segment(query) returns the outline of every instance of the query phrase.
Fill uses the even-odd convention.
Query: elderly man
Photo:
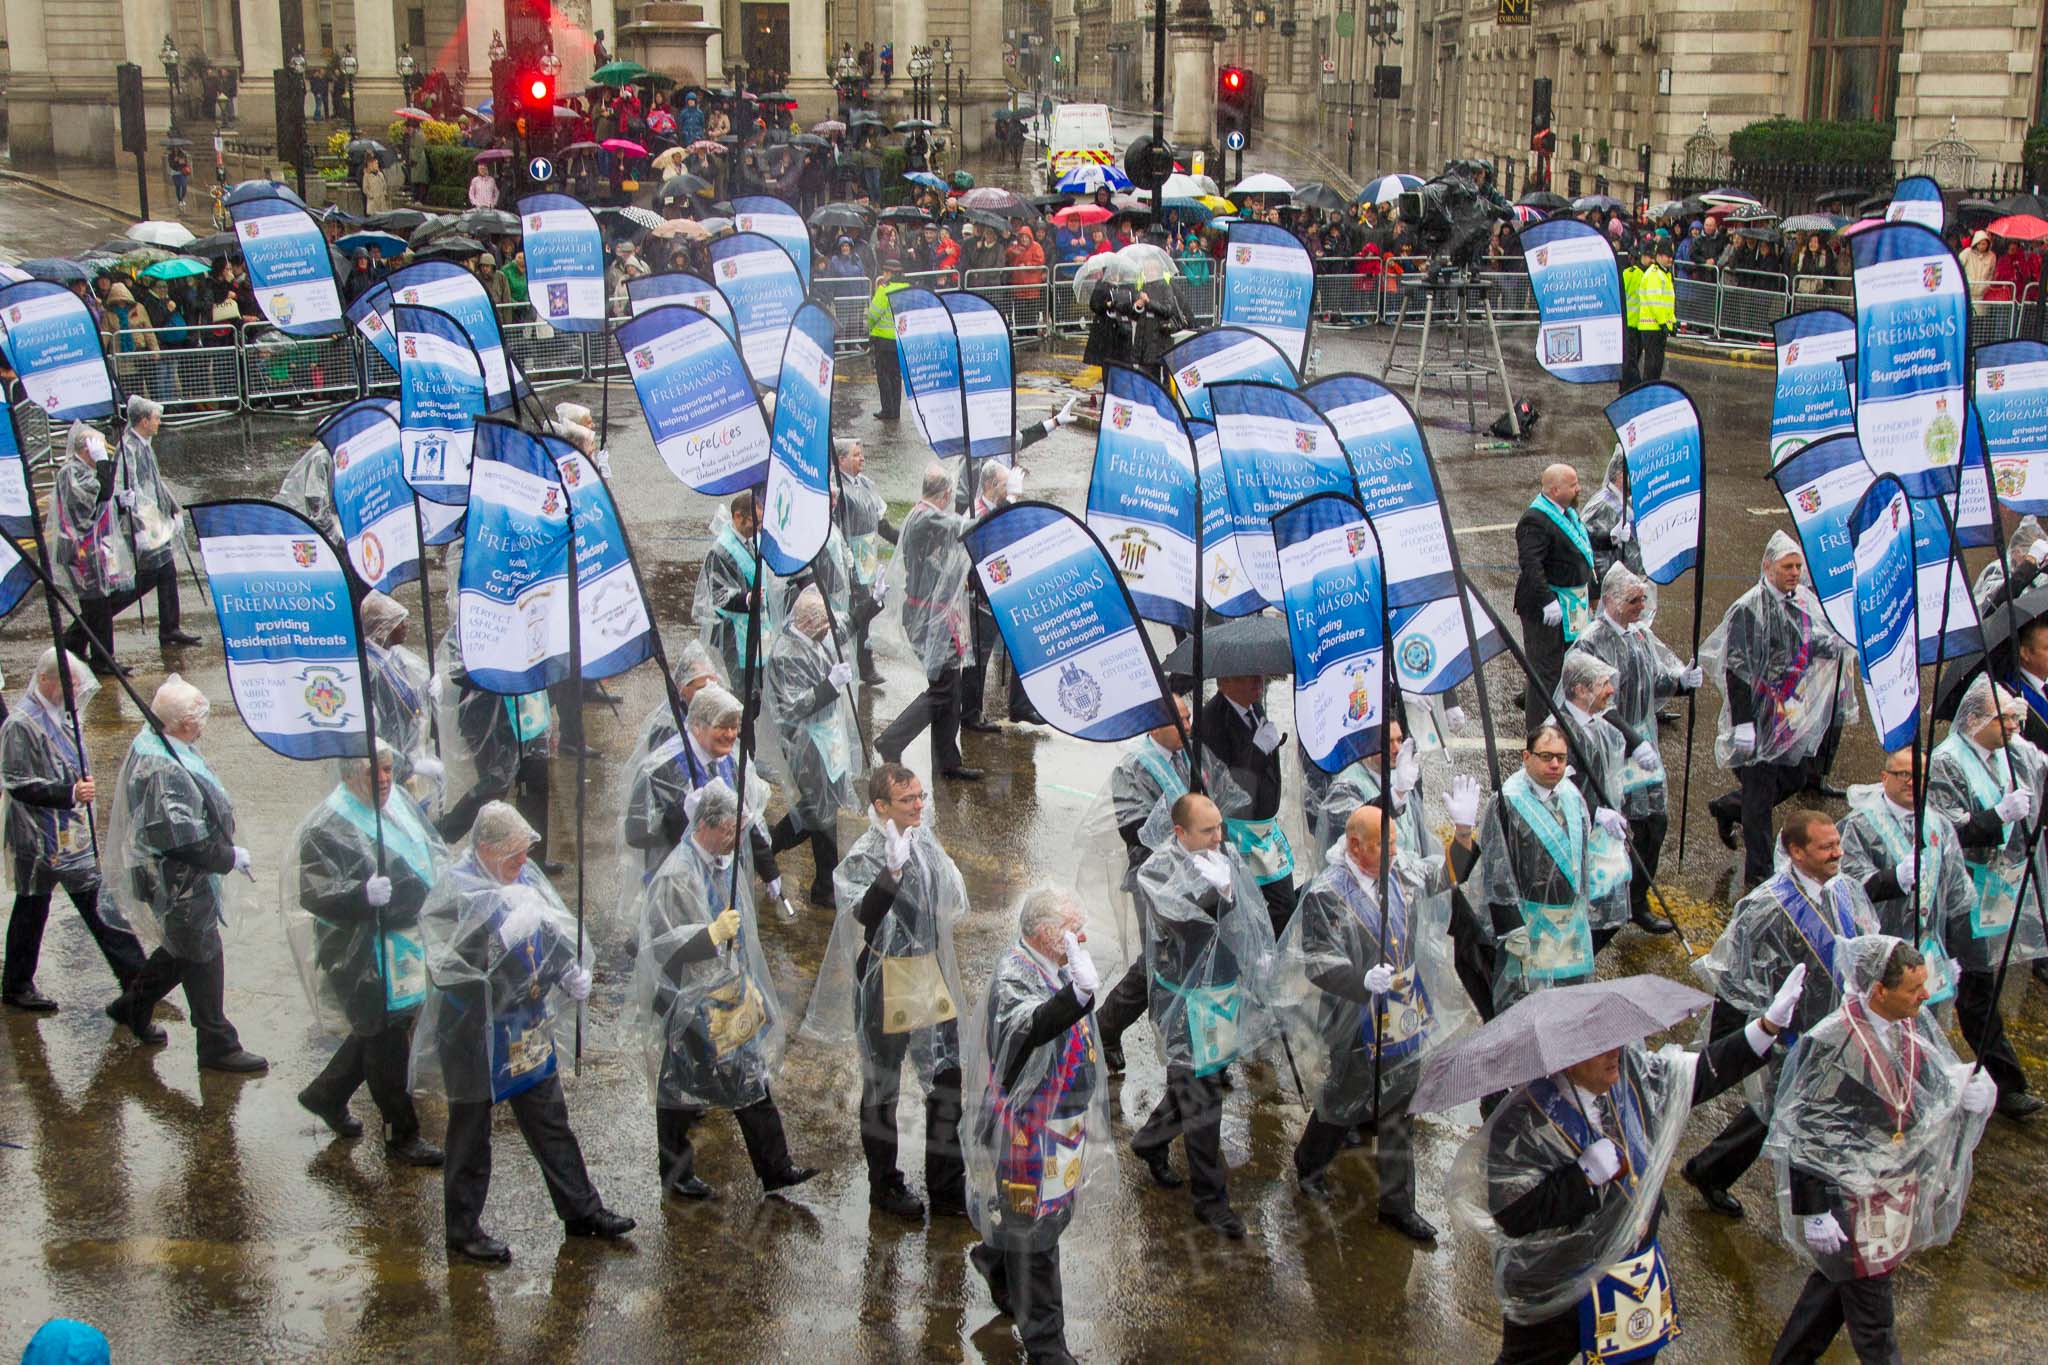
[[[2022,964],[2048,955],[2042,920],[2043,877],[2048,865],[2040,846],[2039,818],[2048,789],[2048,757],[2021,736],[2026,707],[2017,695],[1982,675],[1972,682],[1960,703],[1947,737],[1934,750],[1928,773],[1928,810],[1954,826],[1975,894],[1971,912],[1944,926],[1947,950],[1957,966],[1956,1017],[1964,1037],[1999,1090],[1998,1113],[2021,1120],[2042,1108],[2007,1040],[1994,988],[2006,934],[2014,934],[2011,961]],[[2021,901],[2030,855],[2034,873]]]
[[[729,679],[744,685],[746,648],[751,625],[750,602],[756,592],[759,565],[753,541],[758,528],[759,492],[750,488],[732,496],[724,516],[713,520],[714,539],[701,567],[693,610],[702,640],[717,655]]]
[[[448,866],[447,850],[402,788],[394,788],[395,752],[380,739],[375,769],[366,757],[340,760],[340,782],[300,825],[281,892],[289,933],[321,1025],[345,1036],[323,1071],[297,1095],[300,1105],[345,1139],[362,1135],[364,1125],[347,1112],[351,1096],[366,1082],[382,1119],[386,1153],[394,1162],[430,1168],[442,1164],[443,1152],[421,1140],[407,1077],[414,1016],[426,992],[426,961],[417,923],[420,909]]]
[[[1738,598],[1700,650],[1700,662],[1717,683],[1723,699],[1715,751],[1718,762],[1736,770],[1740,786],[1710,803],[1723,843],[1732,850],[1739,827],[1745,852],[1742,886],[1753,886],[1771,876],[1771,819],[1778,804],[1807,787],[1829,729],[1841,719],[1841,707],[1854,707],[1853,694],[1842,690],[1854,670],[1841,661],[1853,658],[1853,649],[1830,629],[1817,599],[1802,579],[1806,562],[1796,543],[1782,531],[1773,533],[1764,553],[1759,582]]]
[[[732,1111],[757,1177],[768,1193],[802,1184],[817,1174],[817,1167],[794,1167],[770,1084],[779,1066],[787,1031],[784,1013],[762,951],[750,877],[732,875],[739,830],[737,794],[721,779],[714,779],[698,793],[684,838],[639,897],[639,929],[632,998],[639,1043],[656,1106],[660,1177],[665,1191],[684,1200],[712,1200],[718,1192],[697,1173],[690,1132],[712,1108]]]
[[[112,496],[121,514],[134,555],[137,596],[155,588],[159,645],[198,645],[201,638],[181,629],[180,602],[175,554],[180,531],[181,507],[161,478],[153,442],[161,424],[162,405],[139,395],[130,395],[126,410],[127,424],[117,453]]]
[[[1578,474],[1569,464],[1550,464],[1541,475],[1540,492],[1517,522],[1515,533],[1519,570],[1513,597],[1534,676],[1525,696],[1525,725],[1532,731],[1549,711],[1549,699],[1556,686],[1567,646],[1590,624],[1590,600],[1594,571],[1594,551],[1578,508],[1580,489]]]
[[[528,859],[538,835],[513,806],[493,800],[479,810],[467,850],[436,883],[419,915],[426,954],[426,998],[413,1042],[414,1089],[444,1096],[448,1112],[444,1207],[446,1241],[450,1253],[490,1265],[510,1262],[510,1247],[485,1233],[480,1222],[491,1176],[491,1122],[494,1105],[506,1102],[542,1173],[557,1216],[570,1236],[617,1238],[633,1229],[635,1221],[607,1210],[588,1176],[558,1078],[554,1033],[557,1015],[587,999],[591,981],[588,943],[578,955],[576,924],[552,887]]]
[[[1595,950],[1589,914],[1591,812],[1577,787],[1563,778],[1571,757],[1563,729],[1554,719],[1540,723],[1525,740],[1522,769],[1510,775],[1487,805],[1480,830],[1481,861],[1476,876],[1487,907],[1486,921],[1493,937],[1493,1012],[1498,1013],[1532,990],[1592,978]]]
[[[1043,887],[1025,894],[1018,917],[1018,941],[998,960],[972,1028],[987,1065],[975,1068],[976,1085],[963,1126],[971,1220],[983,1239],[968,1252],[1000,1312],[1014,1320],[1031,1365],[1063,1365],[1074,1360],[1066,1346],[1058,1242],[1080,1201],[1091,1168],[1101,1163],[1109,1129],[1104,1078],[1089,1015],[1101,982],[1085,946],[1081,912],[1061,891]]]
[[[379,741],[389,743],[396,753],[396,777],[424,807],[438,798],[446,770],[435,752],[437,735],[430,716],[440,684],[431,675],[424,659],[404,645],[410,624],[407,610],[390,596],[374,590],[366,594],[359,609]]]
[[[959,748],[962,671],[971,654],[967,583],[972,568],[962,539],[970,522],[952,509],[954,481],[944,466],[934,463],[924,473],[921,499],[906,516],[898,540],[895,571],[902,579],[901,621],[910,647],[923,664],[927,687],[875,740],[876,753],[886,762],[898,763],[910,742],[929,725],[933,768],[938,774],[963,781],[980,780],[982,770],[965,766]]]
[[[996,620],[978,579],[969,579],[973,655],[962,672],[962,727],[976,732],[997,732],[1000,726],[983,718],[988,665],[1000,637]],[[984,518],[1023,498],[1025,473],[1021,466],[1006,467],[993,459],[981,462],[977,491],[970,509],[975,520]],[[1008,689],[1007,714],[1018,723],[1044,723],[1024,692],[1021,676],[1012,668]]]
[[[790,809],[772,831],[772,850],[777,853],[809,841],[815,874],[807,895],[813,904],[834,907],[831,876],[839,861],[837,828],[840,810],[858,811],[857,787],[864,767],[861,739],[848,691],[854,667],[840,656],[837,640],[825,643],[832,625],[821,593],[814,584],[799,595],[786,626],[771,646],[765,672],[764,705],[790,792]]]
[[[1280,821],[1284,736],[1269,717],[1264,702],[1267,678],[1253,675],[1218,678],[1216,693],[1203,706],[1201,736],[1205,765],[1218,758],[1247,802],[1224,820],[1225,835],[1260,888],[1276,938],[1292,914],[1295,898],[1295,854]]]
[[[1315,1106],[1293,1156],[1302,1193],[1321,1200],[1330,1197],[1325,1173],[1352,1129],[1366,1125],[1375,1135],[1379,1220],[1415,1241],[1432,1242],[1438,1230],[1415,1210],[1411,1119],[1406,1109],[1428,1052],[1452,1040],[1458,1030],[1458,1001],[1447,910],[1453,871],[1447,859],[1428,862],[1400,848],[1400,827],[1379,803],[1355,809],[1346,821],[1343,854],[1311,882],[1279,947],[1282,957],[1308,983],[1287,1019],[1313,1074],[1321,1076]],[[1446,806],[1458,845],[1470,852],[1481,794],[1474,778],[1456,778]]]
[[[1694,968],[1717,993],[1709,1028],[1715,1039],[1736,1031],[1772,994],[1790,969],[1802,963],[1810,968],[1789,1024],[1798,1035],[1838,1006],[1841,988],[1841,944],[1878,929],[1878,919],[1859,880],[1840,875],[1843,843],[1836,825],[1818,811],[1796,810],[1786,819],[1782,836],[1786,867],[1739,901],[1727,927],[1709,955]],[[1759,1156],[1766,1137],[1765,1115],[1776,1077],[1773,1073],[1720,1133],[1682,1168],[1709,1208],[1732,1218],[1744,1211],[1729,1189]]]
[[[1166,1091],[1130,1144],[1158,1186],[1173,1189],[1185,1182],[1170,1166],[1167,1147],[1178,1136],[1185,1148],[1197,1219],[1232,1241],[1243,1238],[1246,1224],[1230,1206],[1220,1143],[1223,1071],[1244,1051],[1257,1050],[1269,1027],[1259,998],[1276,958],[1271,928],[1256,883],[1234,847],[1226,847],[1223,817],[1210,797],[1189,792],[1172,806],[1173,834],[1140,867],[1135,892],[1144,929],[1149,983],[1148,1013],[1166,1066]]]
[[[547,861],[547,832],[551,794],[551,767],[558,743],[548,693],[544,690],[516,696],[501,695],[470,686],[468,674],[458,663],[451,673],[457,692],[455,728],[473,760],[476,778],[471,789],[446,809],[436,825],[444,840],[457,841],[467,832],[484,803],[511,796],[528,823],[540,833],[537,857],[545,873],[561,871],[561,865]],[[459,647],[448,651],[459,661]]]
[[[224,1011],[225,964],[222,942],[224,879],[233,873],[254,879],[249,851],[233,843],[236,814],[226,790],[195,747],[205,730],[211,704],[199,690],[174,673],[156,690],[151,708],[163,730],[144,729],[132,743],[117,778],[105,847],[115,900],[130,926],[155,949],[106,1013],[145,1043],[161,1044],[167,1037],[151,1020],[155,1005],[175,986],[182,986],[202,1068],[233,1073],[266,1071],[268,1061],[243,1047]]]
[[[692,792],[717,779],[736,790],[741,786],[737,746],[743,714],[741,702],[718,683],[707,683],[695,692],[685,718],[685,735],[671,737],[647,753],[634,755],[623,814],[623,838],[627,846],[638,851],[638,883],[649,880],[680,841],[688,819],[687,800]],[[770,790],[752,763],[747,765],[745,786],[751,862],[777,901],[782,896],[771,838],[761,819]]]
[[[1567,654],[1557,691],[1557,719],[1566,727],[1577,753],[1571,777],[1594,816],[1588,832],[1588,877],[1585,891],[1596,954],[1626,922],[1632,878],[1627,821],[1620,813],[1627,764],[1656,761],[1655,745],[1616,725],[1613,710],[1617,670],[1589,653]]]
[[[848,548],[852,566],[852,604],[850,623],[861,682],[874,687],[884,680],[875,665],[869,635],[870,624],[881,611],[886,594],[886,580],[882,577],[881,543],[896,544],[900,535],[889,519],[886,499],[865,472],[865,456],[861,441],[840,438],[833,443],[840,477],[835,514]]]
[[[1959,1222],[1972,1179],[1972,1159],[1997,1091],[1988,1072],[1967,1068],[1955,1058],[1941,1027],[1921,1012],[1927,997],[1927,965],[1912,945],[1888,935],[1852,939],[1837,950],[1844,981],[1842,1003],[1799,1041],[1777,1090],[1767,1150],[1777,1171],[1781,1235],[1794,1252],[1813,1266],[1772,1353],[1772,1365],[1820,1360],[1845,1322],[1858,1360],[1867,1364],[1900,1361],[1890,1274],[1909,1255],[1946,1244]]]
[[[63,634],[64,650],[87,660],[95,674],[126,670],[114,662],[114,618],[134,599],[135,569],[132,549],[117,523],[111,502],[116,491],[115,464],[99,431],[81,422],[73,422],[67,437],[68,456],[56,471],[51,498],[52,571],[58,583],[70,589],[78,604],[78,618]],[[88,635],[101,647],[95,651],[88,642]]]
[[[61,884],[123,992],[140,971],[145,959],[136,937],[102,915],[100,868],[89,815],[97,791],[88,759],[79,746],[63,701],[62,667],[69,667],[75,704],[82,709],[99,685],[79,659],[49,648],[40,657],[29,686],[0,729],[0,780],[7,794],[5,838],[16,890],[8,927],[0,996],[8,1006],[33,1012],[53,1012],[58,1004],[37,990],[34,979],[53,892]]]

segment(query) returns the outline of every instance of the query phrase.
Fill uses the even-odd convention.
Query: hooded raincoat
[[[894,589],[901,594],[900,619],[912,651],[922,662],[927,680],[937,680],[949,667],[959,666],[972,655],[967,584],[971,566],[962,538],[969,524],[964,517],[920,501],[904,518],[893,563]]]
[[[1723,695],[1715,744],[1716,760],[1726,768],[1754,763],[1791,764],[1811,758],[1819,749],[1831,722],[1851,723],[1857,718],[1853,648],[1832,630],[1811,587],[1804,580],[1789,594],[1780,592],[1761,576],[1773,564],[1800,549],[1783,531],[1774,532],[1766,548],[1758,583],[1740,596],[1699,650],[1699,664]],[[1754,747],[1739,748],[1735,735],[1737,725],[1754,725]]]
[[[1875,918],[1874,931],[1912,940],[1928,960],[1930,1007],[1953,999],[1957,970],[1945,947],[1950,924],[1968,921],[1975,902],[1973,883],[1953,826],[1930,807],[1922,822],[1922,847],[1918,867],[1917,896],[1901,892],[1895,868],[1912,860],[1913,819],[1892,806],[1878,783],[1848,787],[1849,815],[1838,823],[1843,849],[1841,872],[1870,891]],[[1919,937],[1914,939],[1917,900]]]
[[[63,700],[49,701],[36,686],[32,673],[30,685],[23,690],[0,729],[0,786],[4,786],[4,825],[9,877],[15,876],[15,863],[26,862],[38,869],[72,874],[94,869],[96,861],[88,810],[73,803],[75,785],[90,774],[89,758],[80,752]],[[82,662],[68,655],[75,701],[81,711],[100,685]]]
[[[1595,613],[1591,626],[1574,642],[1568,655],[1582,654],[1601,661],[1615,670],[1614,718],[1629,732],[1654,743],[1659,703],[1683,692],[1684,665],[1650,628],[1647,615],[1628,626],[1619,625],[1604,609]],[[1667,810],[1667,776],[1660,757],[1652,767],[1637,763],[1632,754],[1623,756],[1619,812],[1630,819],[1661,814]],[[1652,587],[1622,563],[1611,567],[1603,579],[1603,602],[1632,583]]]
[[[832,665],[846,660],[816,592],[807,588],[792,610],[789,626],[776,637],[766,661],[763,693],[764,745],[779,755],[779,772],[790,794],[790,814],[798,831],[835,830],[839,811],[861,809],[861,780],[865,771],[863,748],[848,689],[831,682]]]
[[[1228,843],[1204,856],[1223,859],[1229,870],[1229,890],[1221,893],[1199,872],[1195,856],[1170,836],[1139,870],[1135,889],[1148,963],[1148,1010],[1164,1065],[1205,1076],[1220,1072],[1241,1055],[1257,1052],[1274,1030],[1269,994],[1278,954],[1263,894],[1237,852]]]
[[[106,879],[121,917],[147,948],[162,947],[186,961],[210,961],[221,953],[220,927],[240,905],[240,879],[232,875],[235,814],[225,786],[191,744],[146,730],[133,741],[118,774],[102,846]]]
[[[1593,655],[1573,652],[1567,655],[1553,699],[1558,719],[1569,727],[1578,752],[1571,775],[1591,813],[1604,809],[1622,812],[1630,755],[1637,741],[1613,723],[1611,705],[1598,715],[1584,716],[1569,700],[1571,693],[1619,679],[1617,670]],[[1632,869],[1627,840],[1607,830],[1594,819],[1587,829],[1588,882],[1585,888],[1591,928],[1597,931],[1620,928],[1629,918],[1629,885]]]
[[[109,598],[132,590],[136,574],[133,549],[119,527],[113,495],[117,487],[114,463],[107,453],[103,436],[83,423],[74,423],[69,432],[68,455],[57,470],[51,502],[53,552],[50,560],[56,580],[81,598]]]

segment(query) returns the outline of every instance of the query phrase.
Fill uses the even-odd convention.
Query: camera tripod
[[[1521,434],[1490,299],[1495,285],[1466,273],[1431,269],[1429,273],[1404,276],[1399,283],[1400,306],[1379,379],[1394,388],[1397,379],[1409,386],[1409,404],[1419,411],[1425,379],[1455,389],[1462,383],[1470,425],[1479,432],[1477,389],[1498,382],[1507,408],[1510,432],[1518,440]],[[1412,360],[1402,357],[1404,336],[1419,329]],[[1475,353],[1475,330],[1483,323],[1487,350]],[[1433,339],[1439,351],[1433,364],[1431,353]],[[1420,317],[1411,322],[1411,311]]]

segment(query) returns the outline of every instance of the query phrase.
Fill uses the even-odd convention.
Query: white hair
[[[57,674],[58,651],[54,646],[44,650],[38,659],[34,672],[34,680],[39,683]],[[85,662],[76,656],[68,654],[64,655],[69,661],[71,678],[75,688],[87,686],[91,683],[91,671]]]
[[[183,726],[193,720],[204,718],[210,710],[210,702],[202,691],[185,680],[179,674],[173,673],[166,678],[152,697],[151,709],[167,728]]]
[[[160,416],[164,410],[162,404],[139,394],[131,394],[128,399],[125,411],[127,423],[133,424],[146,418]]]
[[[1018,931],[1020,939],[1029,940],[1036,936],[1048,925],[1056,925],[1062,921],[1072,902],[1065,893],[1051,886],[1043,886],[1026,893],[1019,908]]]

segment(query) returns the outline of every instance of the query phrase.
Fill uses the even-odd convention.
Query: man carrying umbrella
[[[1560,463],[1547,466],[1541,477],[1541,490],[1517,523],[1515,532],[1519,569],[1513,596],[1530,661],[1537,676],[1530,680],[1525,699],[1525,725],[1531,732],[1550,710],[1550,696],[1557,683],[1566,649],[1590,623],[1590,596],[1594,570],[1594,550],[1578,510],[1579,478],[1572,466]]]
[[[1577,1359],[1641,1361],[1653,1358],[1678,1332],[1671,1277],[1656,1236],[1664,1205],[1661,1186],[1689,1111],[1756,1072],[1789,1022],[1806,972],[1795,966],[1762,1016],[1693,1054],[1673,1046],[1649,1054],[1639,1040],[1680,1022],[1708,1002],[1703,995],[1675,982],[1643,975],[1533,995],[1431,1061],[1410,1110],[1437,1111],[1485,1094],[1513,1090],[1455,1157],[1446,1192],[1455,1218],[1491,1243],[1495,1288],[1502,1310],[1501,1365],[1559,1365]]]

